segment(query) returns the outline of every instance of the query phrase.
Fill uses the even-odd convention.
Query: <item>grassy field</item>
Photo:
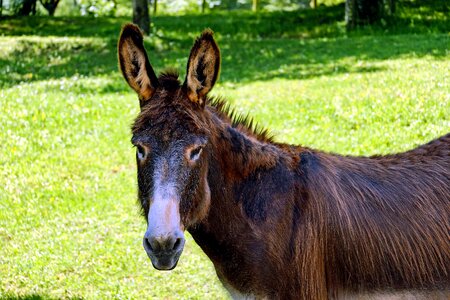
[[[13,299],[112,299],[219,299],[228,297],[217,280],[212,265],[190,237],[177,269],[170,272],[155,271],[140,244],[146,226],[136,204],[136,191],[134,150],[131,146],[129,125],[138,111],[138,101],[117,70],[115,47],[120,28],[127,18],[36,18],[0,19],[0,298]],[[211,15],[159,16],[154,19],[156,33],[144,41],[156,71],[168,66],[179,68],[182,77],[193,39],[206,27],[214,29],[223,57],[221,77],[213,93],[225,96],[240,112],[249,113],[263,126],[271,129],[277,140],[304,145],[345,154],[368,155],[406,150],[450,131],[450,46],[448,7],[443,1],[434,1],[432,7],[418,6],[415,1],[407,1],[399,10],[399,16],[387,25],[362,29],[350,34],[344,30],[342,5],[321,8],[316,11],[251,14],[246,12],[218,13]]]

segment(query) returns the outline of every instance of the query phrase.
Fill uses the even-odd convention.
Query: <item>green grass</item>
[[[117,70],[115,47],[119,31],[126,18],[35,18],[1,19],[0,33],[0,141],[0,299],[54,299],[65,298],[108,299],[112,298],[213,299],[228,297],[217,280],[210,262],[190,238],[177,268],[170,272],[158,272],[153,269],[140,243],[146,224],[139,215],[136,197],[134,150],[131,146],[129,125],[138,111],[138,101]],[[240,112],[249,113],[260,123],[276,134],[277,140],[305,145],[339,153],[365,155],[406,150],[450,131],[450,62],[447,6],[435,1],[436,7],[428,9],[408,0],[390,25],[380,25],[348,33],[344,31],[342,6],[324,7],[317,11],[251,14],[247,12],[217,13],[212,15],[162,16],[155,18],[157,34],[145,39],[152,63],[157,71],[166,66],[177,67],[183,73],[193,39],[205,26],[214,29],[223,55],[221,78],[212,94],[225,96]]]

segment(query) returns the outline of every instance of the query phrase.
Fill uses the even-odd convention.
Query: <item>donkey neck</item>
[[[274,266],[268,266],[267,262],[270,249],[274,247],[270,242],[278,239],[264,238],[273,234],[279,235],[278,227],[275,231],[271,224],[277,224],[282,227],[290,228],[291,224],[284,224],[282,220],[293,211],[291,207],[294,201],[290,196],[292,191],[297,188],[298,182],[296,172],[291,166],[292,160],[289,154],[273,144],[262,142],[240,131],[225,123],[219,123],[211,127],[212,133],[208,177],[211,194],[211,204],[208,215],[203,221],[190,231],[197,243],[213,262],[219,277],[225,286],[230,286],[239,291],[245,293],[261,292],[258,282],[264,278],[274,276]],[[280,283],[274,277],[272,291]],[[265,274],[256,277],[248,274]],[[279,197],[273,195],[275,190],[279,193]],[[276,205],[282,201],[284,205]],[[279,253],[281,257],[287,253]],[[283,198],[281,194],[288,195]]]
[[[213,133],[212,142],[215,156],[214,159],[219,165],[225,181],[236,182],[245,178],[258,169],[269,169],[274,167],[280,156],[278,149],[270,143],[261,141],[243,132],[227,123],[216,119],[213,126]]]

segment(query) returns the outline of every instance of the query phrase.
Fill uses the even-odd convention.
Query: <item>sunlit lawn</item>
[[[35,18],[0,21],[0,70],[0,297],[40,299],[67,298],[107,299],[114,298],[153,299],[157,298],[178,299],[182,298],[213,299],[228,297],[217,280],[211,263],[190,238],[176,270],[169,272],[158,272],[153,269],[141,245],[145,224],[136,204],[134,150],[131,146],[129,125],[138,111],[138,101],[117,71],[115,44],[121,26],[127,19],[53,19]],[[223,57],[221,78],[213,93],[225,96],[240,112],[249,113],[263,126],[271,129],[278,141],[297,143],[339,153],[365,155],[406,150],[450,131],[450,71],[449,34],[439,28],[446,19],[426,32],[422,26],[416,31],[410,28],[384,32],[379,28],[346,35],[332,10],[326,25],[307,25],[289,13],[285,24],[264,28],[247,24],[283,19],[281,15],[262,14],[257,21],[251,15],[237,12],[214,17],[192,16],[155,18],[158,35],[145,39],[151,60],[158,71],[164,66],[178,67],[183,75],[192,40],[205,26],[214,29]]]

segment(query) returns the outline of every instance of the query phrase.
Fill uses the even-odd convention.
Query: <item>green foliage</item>
[[[190,238],[177,268],[171,272],[154,271],[142,248],[141,239],[146,226],[136,204],[136,191],[134,150],[131,146],[129,126],[138,111],[138,101],[118,72],[115,47],[120,28],[130,18],[31,17],[1,20],[0,25],[0,121],[0,282],[0,299],[58,299],[62,298],[105,299],[117,298],[138,299],[223,299],[228,297],[218,282],[211,263]],[[215,30],[223,59],[221,77],[213,94],[226,96],[240,112],[249,113],[262,125],[271,129],[278,141],[297,143],[339,153],[368,155],[406,150],[450,131],[450,64],[448,15],[429,4],[417,7],[412,0],[391,25],[368,27],[349,34],[344,31],[342,6],[322,7],[316,10],[281,13],[220,12],[209,15],[159,16],[154,18],[157,33],[145,39],[149,56],[157,71],[167,66],[178,67],[182,77],[192,41],[206,26]],[[435,0],[435,7],[443,7]]]
[[[77,0],[77,4],[80,8],[80,13],[82,16],[89,15],[97,17],[100,16],[114,16],[116,11],[116,2],[113,0]]]

